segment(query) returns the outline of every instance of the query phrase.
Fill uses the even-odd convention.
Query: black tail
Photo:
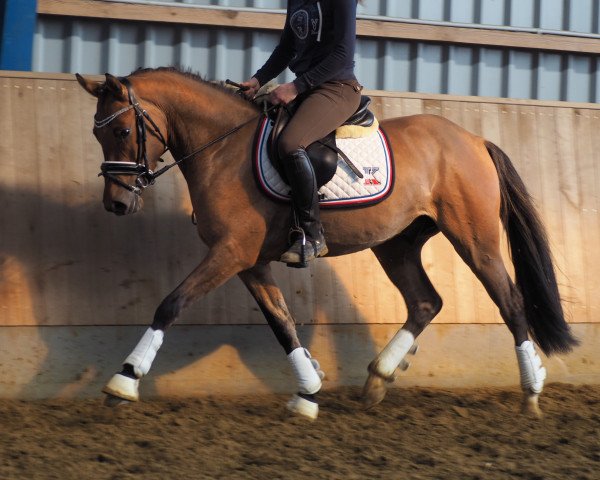
[[[570,352],[579,342],[572,334],[569,326],[565,321],[546,232],[523,182],[506,154],[497,145],[486,141],[486,147],[494,163],[499,176],[501,193],[501,219],[508,236],[512,260],[515,268],[516,283],[522,294],[525,312],[530,334],[546,355]]]

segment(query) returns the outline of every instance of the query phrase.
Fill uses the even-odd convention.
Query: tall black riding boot
[[[299,148],[286,157],[283,162],[285,172],[291,189],[292,203],[297,216],[298,226],[302,231],[293,239],[294,243],[281,257],[280,261],[296,267],[306,267],[307,262],[317,257],[323,256],[328,252],[319,215],[318,192],[314,171],[306,150]]]

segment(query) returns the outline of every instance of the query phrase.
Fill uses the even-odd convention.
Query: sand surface
[[[462,479],[570,479],[600,479],[600,386],[549,385],[540,403],[546,415],[542,422],[519,415],[520,394],[518,390],[485,389],[452,391],[427,389],[392,389],[382,404],[370,411],[360,410],[358,389],[343,389],[320,394],[321,410],[319,419],[313,423],[288,416],[284,408],[287,397],[279,395],[232,398],[180,399],[153,399],[115,409],[103,406],[101,400],[79,400],[31,402],[0,400],[0,479],[265,479]]]

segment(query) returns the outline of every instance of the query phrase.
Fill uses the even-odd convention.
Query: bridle
[[[94,128],[103,128],[121,115],[133,109],[135,114],[137,137],[137,153],[135,162],[113,161],[104,161],[101,165],[101,172],[98,174],[139,196],[145,188],[154,183],[157,175],[150,169],[147,154],[147,131],[148,123],[154,133],[164,146],[163,155],[168,149],[168,145],[160,129],[147,112],[140,105],[133,91],[133,87],[127,78],[122,77],[118,80],[127,87],[129,105],[101,120],[94,119]],[[127,175],[136,176],[134,186],[119,179],[116,175]]]
[[[131,83],[128,78],[122,77],[118,80],[127,87],[129,105],[101,120],[94,119],[94,126],[99,129],[105,127],[121,115],[133,109],[135,114],[137,137],[137,153],[135,162],[115,161],[104,161],[101,165],[101,171],[97,176],[102,176],[137,195],[141,195],[144,189],[155,183],[156,178],[165,173],[171,168],[200,153],[215,144],[221,141],[262,116],[266,112],[262,112],[195,150],[191,153],[155,172],[150,169],[148,160],[146,148],[148,125],[164,146],[164,150],[161,155],[169,150],[167,142],[159,127],[152,119],[148,112],[141,107],[134,93]],[[127,175],[136,177],[133,185],[125,182],[118,178],[117,175]]]

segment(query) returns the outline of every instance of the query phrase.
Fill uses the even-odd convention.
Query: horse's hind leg
[[[528,336],[528,325],[521,293],[510,278],[501,255],[500,242],[500,229],[497,206],[482,201],[478,203],[478,208],[473,208],[465,209],[465,218],[456,210],[446,210],[445,218],[439,219],[438,224],[441,230],[454,246],[457,252],[479,279],[498,308],[503,319],[514,337],[517,359],[519,364],[521,384],[524,394],[523,411],[541,417],[537,399],[543,388],[546,372],[542,366],[541,360]]]
[[[400,364],[404,369],[408,368],[408,363],[404,358],[408,353],[415,352],[414,340],[440,311],[442,307],[442,300],[431,283],[422,265],[421,256],[422,247],[430,237],[439,232],[436,226],[429,217],[420,217],[400,235],[372,249],[389,277],[404,297],[408,312],[408,320],[369,366],[369,376],[363,391],[363,401],[366,408],[370,408],[382,401],[386,392],[386,383],[392,381],[395,370]]]
[[[279,342],[284,349],[296,378],[298,386],[298,393],[287,404],[288,409],[295,413],[299,414],[314,420],[318,414],[318,405],[315,399],[315,394],[321,389],[321,381],[324,376],[317,361],[311,357],[308,351],[300,345],[297,335],[294,320],[288,309],[281,291],[276,284],[268,265],[259,265],[240,273],[239,276],[255,299]]]

